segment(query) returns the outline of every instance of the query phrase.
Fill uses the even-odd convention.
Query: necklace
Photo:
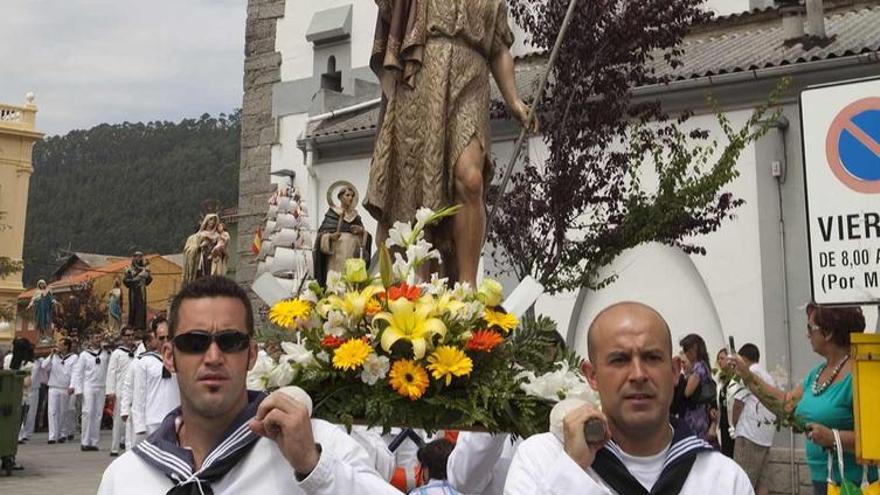
[[[818,381],[819,376],[823,373],[827,366],[827,362],[820,368],[812,385],[812,392],[814,396],[819,396],[833,383],[843,367],[850,357],[847,353],[832,371],[831,375],[820,385]]]

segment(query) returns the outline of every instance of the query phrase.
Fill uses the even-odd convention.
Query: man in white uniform
[[[163,357],[158,353],[168,340],[168,321],[160,316],[153,319],[150,329],[155,330],[156,349],[145,352],[139,357],[136,365],[133,370],[131,414],[132,426],[136,437],[141,438],[152,434],[161,424],[167,414],[180,405],[180,399],[176,377],[166,367],[163,361]]]
[[[126,429],[126,423],[122,418],[122,413],[121,401],[117,400],[117,389],[121,392],[129,367],[136,357],[133,349],[134,335],[133,329],[128,326],[123,326],[120,331],[121,345],[111,353],[107,372],[106,389],[107,397],[113,405],[113,426],[110,453],[111,457],[118,455],[120,448],[124,446],[126,438],[123,437]]]
[[[680,367],[672,357],[672,342],[668,324],[654,309],[640,303],[626,302],[610,306],[597,315],[588,331],[589,362],[583,364],[583,372],[602,400],[602,412],[587,404],[573,411],[563,420],[563,439],[551,433],[532,436],[521,444],[514,456],[505,486],[505,495],[566,494],[673,495],[735,494],[750,495],[754,493],[746,475],[739,466],[693,434],[685,425],[670,421],[669,410]],[[586,423],[594,418],[603,421],[606,431],[605,440],[587,444],[584,431]]]
[[[513,442],[509,434],[500,434],[496,435],[478,432],[461,432],[448,459],[447,472],[449,484],[459,492],[475,495],[502,495],[506,478],[516,449],[522,440]]]
[[[89,340],[85,350],[80,354],[73,373],[72,386],[75,395],[82,398],[81,425],[81,451],[97,451],[100,438],[100,427],[104,409],[106,378],[109,360],[109,354],[101,347],[101,335],[95,331],[89,336]]]
[[[48,384],[49,388],[48,395],[48,413],[49,433],[48,444],[62,443],[66,441],[67,432],[63,431],[64,423],[69,410],[69,403],[72,393],[70,389],[72,371],[78,359],[76,355],[70,353],[71,340],[63,337],[56,345],[55,351],[42,363],[41,367],[49,375]]]
[[[133,424],[130,418],[133,388],[133,380],[134,372],[139,363],[138,358],[146,352],[148,348],[154,350],[158,347],[158,342],[155,335],[155,330],[149,329],[143,334],[135,354],[135,359],[129,367],[119,393],[120,405],[120,415],[123,421],[126,425],[125,434],[125,442],[128,449],[132,447],[136,441]]]
[[[46,358],[36,358],[31,373],[31,384],[29,392],[28,401],[29,406],[25,420],[21,428],[19,436],[19,442],[28,441],[34,432],[37,414],[39,407],[40,388],[48,382],[48,373],[41,367]]]
[[[182,401],[181,406],[166,417],[159,429],[144,441],[114,461],[105,472],[98,490],[99,495],[209,494],[224,495],[283,493],[293,495],[367,494],[374,495],[400,495],[368,466],[368,458],[357,442],[333,425],[319,420],[310,420],[307,408],[281,391],[269,396],[246,390],[246,373],[256,362],[257,352],[253,336],[253,314],[247,294],[232,280],[221,277],[203,277],[185,286],[172,302],[170,313],[170,332],[173,344],[163,346],[165,364],[177,373]]]

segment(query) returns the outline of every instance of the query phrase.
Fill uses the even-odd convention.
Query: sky
[[[196,118],[205,113],[228,113],[241,106],[246,12],[246,0],[0,0],[0,103],[22,105],[28,92],[35,93],[38,130],[53,135],[109,123]]]

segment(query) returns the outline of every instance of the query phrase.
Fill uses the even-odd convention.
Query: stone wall
[[[278,19],[284,16],[285,0],[248,0],[248,12],[246,29],[242,116],[241,157],[238,212],[240,217],[238,223],[238,264],[236,274],[237,281],[247,287],[253,282],[256,266],[255,258],[250,251],[255,232],[267,213],[267,200],[272,190],[270,182],[271,158],[271,148],[275,141],[275,125],[272,113],[272,95],[273,85],[280,81],[281,55],[276,49],[276,29]]]
[[[812,487],[809,469],[806,463],[804,450],[798,449],[794,450],[795,458],[795,468],[798,474],[797,489],[792,492],[791,485],[791,476],[790,453],[789,448],[772,448],[770,454],[767,468],[769,469],[766,478],[771,495],[788,495],[792,494],[813,495]]]

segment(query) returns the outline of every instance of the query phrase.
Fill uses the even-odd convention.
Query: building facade
[[[43,134],[37,131],[35,122],[37,110],[33,95],[29,93],[23,106],[0,104],[0,256],[21,263],[30,177],[33,171],[32,160],[33,144],[42,138]],[[17,296],[23,289],[21,271],[0,278],[0,306],[10,309],[14,318]],[[0,346],[10,343],[13,333],[12,322],[0,321]]]

